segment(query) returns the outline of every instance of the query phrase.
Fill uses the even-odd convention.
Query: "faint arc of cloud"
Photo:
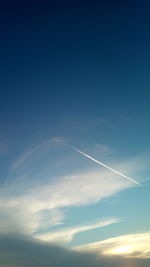
[[[116,170],[108,166],[100,161],[99,161],[95,159],[89,155],[74,147],[72,147],[72,149],[88,158],[104,167],[121,176],[125,178],[126,179],[127,179],[133,183],[137,184],[137,185],[141,186],[141,184],[135,180],[131,178]]]
[[[38,150],[41,146],[45,144],[46,143],[42,143],[36,146],[30,150],[28,151],[24,154],[12,164],[11,169],[12,170],[14,170],[20,167],[30,156]]]
[[[14,170],[18,168],[30,157],[36,152],[43,146],[50,143],[61,144],[65,143],[64,142],[64,139],[61,137],[54,137],[49,140],[43,142],[34,147],[25,153],[16,160],[11,166],[11,170]],[[1,149],[1,148],[0,146],[0,151]],[[1,142],[0,144],[1,145]],[[0,152],[1,154],[1,151]]]

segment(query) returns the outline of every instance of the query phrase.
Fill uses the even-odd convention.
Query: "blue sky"
[[[60,246],[64,253],[76,253],[78,259],[78,249],[86,261],[90,252],[99,255],[103,267],[103,256],[106,261],[110,256],[114,257],[115,266],[120,263],[120,257],[128,263],[129,257],[137,266],[136,258],[143,260],[143,266],[147,266],[147,260],[150,256],[148,245],[150,240],[149,187],[150,126],[149,122],[150,112],[150,92],[149,69],[150,55],[149,48],[150,44],[149,31],[150,26],[148,1],[115,2],[107,1],[54,1],[36,2],[32,1],[23,3],[9,2],[2,4],[1,15],[0,68],[1,72],[0,87],[0,165],[1,169],[0,186],[0,247],[4,237],[6,243],[13,242],[16,246],[16,256],[18,251],[18,242],[25,246],[31,246],[36,252],[43,243],[42,252],[46,246],[50,246],[50,250]],[[139,186],[103,167],[73,149],[74,146],[83,152],[139,182]],[[9,266],[9,260],[4,257],[4,252],[0,266]],[[14,266],[23,266],[15,255]],[[31,258],[30,262],[23,260],[28,265],[35,266]],[[42,266],[49,266],[45,259]],[[82,259],[78,266],[84,266]],[[8,253],[12,253],[7,246]],[[30,259],[29,252],[26,257]]]

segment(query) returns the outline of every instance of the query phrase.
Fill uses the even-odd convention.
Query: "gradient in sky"
[[[150,81],[149,77],[150,63],[150,17],[149,19],[150,7],[149,1],[63,1],[9,1],[1,3],[0,18],[0,60],[1,77],[0,82],[0,165],[1,169],[0,180],[0,266],[4,267],[73,266],[91,267],[106,266],[145,267],[150,265],[150,217],[149,212],[150,190],[149,184],[150,126],[149,122],[150,114]],[[137,184],[98,164],[98,161],[139,183]],[[95,159],[95,162],[85,156],[86,154]],[[84,153],[84,155],[73,149],[75,148]]]

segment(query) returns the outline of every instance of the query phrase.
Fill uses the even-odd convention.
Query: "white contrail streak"
[[[141,184],[133,179],[132,179],[116,170],[97,160],[85,153],[76,148],[73,147],[73,149],[81,154],[95,162],[108,169],[121,176],[125,178],[138,185],[142,185]]]

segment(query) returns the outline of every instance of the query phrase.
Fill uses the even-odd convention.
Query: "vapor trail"
[[[136,185],[141,185],[141,184],[133,179],[132,179],[116,170],[97,160],[85,153],[76,148],[73,147],[73,149],[81,154],[95,162],[108,169],[121,176],[129,180],[133,183],[138,184]]]

